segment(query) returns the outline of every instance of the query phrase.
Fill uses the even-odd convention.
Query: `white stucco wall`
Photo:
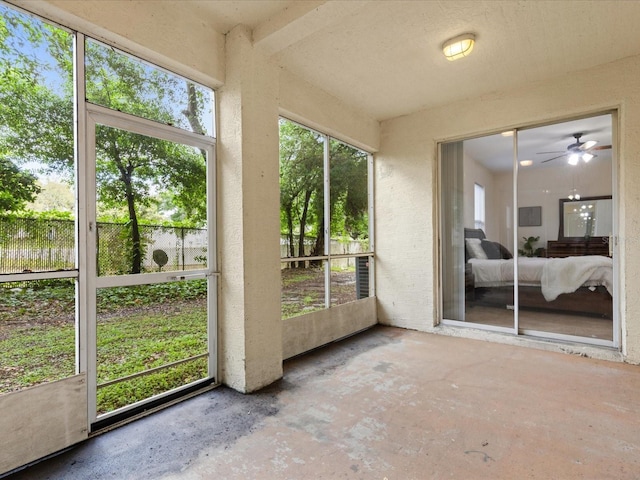
[[[280,90],[279,99],[281,114],[293,120],[320,131],[371,153],[378,150],[380,139],[380,126],[379,122],[356,110],[346,105],[324,91],[314,86],[285,70],[281,70],[280,77]]]
[[[282,343],[282,323],[280,319],[279,288],[280,273],[279,256],[279,198],[277,69],[253,50],[250,31],[242,27],[237,27],[227,35],[227,81],[219,94],[219,113],[220,135],[218,147],[219,180],[218,185],[219,213],[219,253],[221,261],[221,285],[219,301],[219,321],[221,381],[243,392],[256,390],[282,377],[282,352],[273,347]]]
[[[378,317],[382,323],[430,331],[437,322],[436,254],[437,250],[436,206],[439,194],[436,188],[436,150],[438,141],[456,139],[503,131],[508,128],[558,120],[619,108],[618,182],[620,248],[618,258],[620,262],[620,304],[623,354],[629,362],[640,362],[640,296],[635,294],[634,287],[640,279],[640,208],[638,184],[640,180],[640,166],[637,161],[640,151],[640,59],[634,57],[568,76],[527,86],[513,91],[501,92],[392,120],[383,123],[381,145],[376,161],[377,249],[377,293],[379,301]]]

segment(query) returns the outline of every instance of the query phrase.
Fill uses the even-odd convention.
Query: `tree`
[[[35,176],[27,172],[23,172],[8,159],[0,157],[0,213],[2,213],[22,210],[28,202],[32,202],[40,191],[40,187],[37,185]]]
[[[51,211],[64,212],[73,212],[75,204],[74,192],[67,184],[51,180],[39,186],[41,190],[35,199],[26,207],[37,212],[47,212]]]
[[[303,246],[307,236],[314,236],[314,245],[311,256],[324,255],[324,140],[322,136],[305,128],[283,119],[280,123],[280,185],[281,207],[281,230],[288,238],[290,256],[305,256]],[[364,239],[368,237],[368,185],[367,181],[368,159],[366,153],[334,140],[330,140],[330,200],[331,221],[330,229],[332,238],[341,237],[349,237],[355,239]],[[295,233],[298,233],[298,253],[295,252]]]
[[[280,123],[280,178],[281,216],[285,224],[280,227],[287,235],[289,247],[289,256],[305,257],[304,246],[309,222],[315,222],[314,227],[318,227],[318,212],[322,212],[323,206],[323,141],[321,136],[307,129],[282,119]],[[294,234],[297,230],[298,236],[298,251],[296,255]]]
[[[72,81],[72,36],[66,32],[0,5],[0,155],[17,163],[35,162],[58,174],[73,178],[74,159]],[[124,213],[131,236],[131,273],[140,273],[144,249],[139,229],[139,210],[162,202],[158,190],[168,192],[175,208],[182,212],[183,222],[200,227],[206,222],[206,154],[189,147],[99,125],[96,131],[96,166],[98,202],[111,212],[119,210]],[[88,101],[141,117],[205,133],[201,118],[207,106],[206,93],[192,83],[147,65],[102,44],[88,40],[86,44],[86,92]]]

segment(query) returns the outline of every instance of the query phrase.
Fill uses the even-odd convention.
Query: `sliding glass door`
[[[441,307],[443,323],[563,340],[570,340],[608,346],[617,345],[618,338],[614,312],[615,218],[613,113],[532,128],[509,131],[495,135],[442,144],[440,149]]]
[[[514,296],[512,248],[513,231],[512,211],[513,160],[508,154],[493,162],[478,161],[474,156],[476,151],[486,152],[488,158],[495,158],[490,152],[499,150],[505,152],[512,151],[512,136],[496,135],[489,137],[450,143],[441,145],[441,220],[442,304],[443,318],[455,323],[472,324],[477,328],[485,328],[507,332],[514,332],[514,317],[513,300]]]
[[[613,306],[613,252],[610,248],[609,239],[614,233],[614,203],[612,114],[597,116],[518,131],[519,160],[517,179],[517,231],[519,259],[519,327],[522,332],[532,335],[568,340],[577,339],[597,344],[609,345],[614,339]]]

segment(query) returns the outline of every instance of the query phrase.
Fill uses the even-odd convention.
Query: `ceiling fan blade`
[[[536,152],[536,154],[548,154],[561,153],[565,152],[564,150],[562,151],[552,151],[540,152]]]
[[[541,162],[541,163],[545,163],[556,159],[567,155],[565,154],[561,154],[563,155],[559,155],[555,157],[550,158]]]
[[[590,150],[600,150],[611,149],[611,145],[603,145],[601,146],[596,146],[591,148]]]
[[[580,150],[585,151],[589,150],[595,147],[597,143],[597,141],[591,140],[590,141],[584,142],[579,148]]]

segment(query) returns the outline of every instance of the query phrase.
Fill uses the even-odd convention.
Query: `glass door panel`
[[[513,303],[512,215],[513,165],[513,136],[494,135],[443,145],[441,179],[442,202],[443,280],[443,311],[445,319],[471,323],[480,328],[514,331]]]
[[[613,341],[613,260],[609,256],[608,239],[613,230],[613,211],[612,116],[608,114],[519,131],[518,139],[519,166],[517,183],[519,274],[519,329],[525,333],[559,338],[580,337],[594,343]]]
[[[208,209],[208,185],[212,185],[212,147],[192,142],[191,137],[174,134],[171,140],[158,138],[161,134],[146,121],[132,122],[127,115],[116,114],[112,120],[116,126],[123,119],[128,120],[127,129],[95,123],[95,308],[95,417],[101,419],[127,412],[213,377],[215,372],[215,330],[211,311],[215,313],[215,279],[212,275],[215,265],[213,234],[208,230],[214,216]]]
[[[620,339],[614,316],[614,248],[609,240],[615,233],[615,218],[613,113],[518,131],[515,139],[508,133],[441,145],[441,232],[442,306],[443,322],[473,324],[475,328],[508,329],[515,333],[615,347]]]

